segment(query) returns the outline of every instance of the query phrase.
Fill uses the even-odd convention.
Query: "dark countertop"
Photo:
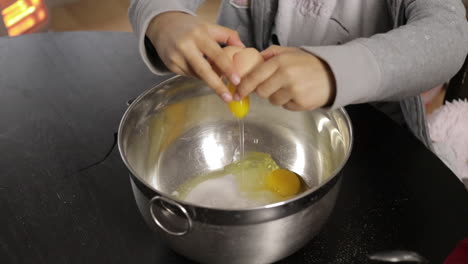
[[[100,163],[112,147],[119,122],[126,108],[126,102],[164,79],[151,74],[142,63],[138,53],[136,39],[129,33],[91,32],[50,33],[0,39],[0,200],[0,263],[184,263],[189,262],[172,252],[145,224],[136,207],[127,172],[116,148]],[[441,162],[407,131],[368,105],[346,107],[352,119],[355,137],[353,153],[344,169],[342,186],[334,212],[320,234],[301,250],[280,263],[367,263],[366,255],[376,251],[391,249],[416,250],[434,263],[441,263],[450,253],[461,239],[468,237],[468,193],[461,182]]]

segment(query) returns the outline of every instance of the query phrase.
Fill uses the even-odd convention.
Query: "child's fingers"
[[[272,94],[269,98],[270,103],[274,105],[284,105],[289,102],[292,98],[292,95],[288,89],[286,89],[282,88]]]
[[[200,47],[202,48],[202,53],[206,55],[211,61],[224,75],[228,77],[231,82],[235,85],[238,85],[240,82],[240,76],[235,70],[231,59],[216,42],[211,39],[205,39]]]
[[[291,51],[291,48],[287,47],[277,46],[278,45],[273,45],[261,52],[262,57],[263,55],[264,60],[268,60],[278,55],[288,51]]]
[[[276,54],[275,52],[277,45],[273,45],[268,48],[262,51],[261,54],[263,56],[264,60],[267,60],[275,56]]]
[[[274,93],[284,86],[287,85],[286,80],[285,78],[282,78],[281,73],[280,75],[277,68],[276,71],[266,80],[257,86],[255,90],[258,95],[263,98],[267,99]]]
[[[229,28],[225,27],[215,24],[210,24],[208,28],[208,31],[210,34],[217,42],[222,43],[229,45],[236,46],[244,48],[245,46],[242,42],[237,31],[233,30]]]
[[[247,75],[243,77],[241,83],[237,87],[237,92],[241,99],[242,98],[248,95],[256,89],[258,85],[259,85],[269,78],[276,71],[278,67],[276,63],[270,61],[270,62],[263,63]]]
[[[291,111],[301,111],[306,110],[303,107],[292,100],[283,105],[284,108]]]
[[[172,55],[172,57],[169,61],[166,66],[174,73],[186,76],[191,76],[195,77],[196,76],[194,72],[192,71],[190,66],[183,56],[179,54],[174,54],[176,55]]]
[[[304,106],[298,103],[294,100],[290,100],[290,101],[283,105],[284,108],[291,111],[299,111],[312,110],[317,108],[320,107],[320,106],[316,104]]]
[[[229,91],[220,78],[214,71],[210,64],[208,62],[203,56],[200,52],[191,52],[186,54],[189,63],[191,68],[200,79],[204,81],[226,102],[229,102],[233,99]]]

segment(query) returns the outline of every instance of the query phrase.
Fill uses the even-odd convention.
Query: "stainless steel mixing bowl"
[[[346,162],[351,151],[352,135],[350,120],[345,110],[292,112],[271,105],[266,101],[255,96],[251,96],[251,109],[245,120],[245,150],[269,153],[279,165],[297,173],[311,188],[298,196],[286,201],[260,207],[235,210],[223,208],[207,208],[176,199],[170,194],[191,177],[222,168],[237,158],[239,150],[239,133],[238,122],[232,115],[225,104],[203,83],[194,79],[178,76],[162,83],[142,94],[129,107],[122,119],[119,130],[118,146],[123,160],[130,171],[132,185],[138,207],[149,226],[177,252],[191,259],[205,263],[271,263],[291,254],[303,246],[319,231],[333,208],[339,187],[340,171]]]

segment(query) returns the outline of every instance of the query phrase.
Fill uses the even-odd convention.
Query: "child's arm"
[[[462,64],[468,52],[468,26],[463,5],[460,0],[404,0],[407,24],[384,34],[380,34],[367,38],[360,38],[340,46],[302,47],[302,51],[297,48],[273,46],[263,52],[266,62],[258,67],[243,79],[238,88],[239,95],[243,97],[255,90],[261,97],[268,98],[273,104],[282,105],[289,110],[305,110],[324,106],[341,107],[349,104],[385,100],[393,100],[415,95],[445,82],[455,74]]]
[[[203,80],[218,93],[221,98],[227,102],[232,100],[231,94],[205,58],[213,62],[224,75],[229,77],[231,82],[237,85],[241,77],[235,72],[232,62],[222,50],[218,43],[225,43],[231,45],[243,46],[238,34],[233,30],[217,25],[205,22],[194,16],[194,12],[203,1],[189,0],[156,1],[150,0],[133,0],[129,10],[129,15],[139,40],[139,49],[145,62],[152,71],[158,74],[165,73],[169,70],[175,73],[188,76],[193,76]]]
[[[387,33],[375,35],[370,38],[360,38],[340,46],[312,47],[301,47],[305,50],[319,57],[327,63],[333,72],[336,83],[336,96],[333,106],[337,107],[355,103],[383,100],[394,100],[419,94],[424,91],[447,81],[456,73],[463,63],[468,51],[468,24],[465,17],[465,10],[460,0],[404,0],[405,9],[406,25],[400,27]]]

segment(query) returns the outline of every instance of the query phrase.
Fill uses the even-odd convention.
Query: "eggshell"
[[[263,58],[257,50],[253,48],[242,48],[235,46],[228,46],[224,48],[225,53],[233,60],[234,66],[240,75],[242,77],[249,73],[251,70],[262,62],[263,62]]]
[[[233,62],[235,67],[238,71],[241,77],[241,78],[250,72],[257,66],[261,63],[263,62],[263,58],[261,55],[256,49],[252,48],[246,48],[234,54],[233,58]]]

